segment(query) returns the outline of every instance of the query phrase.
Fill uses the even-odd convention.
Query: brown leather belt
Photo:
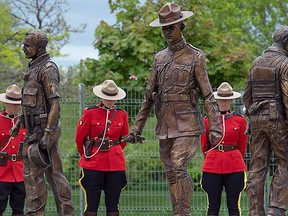
[[[104,144],[109,146],[110,147],[114,146],[119,145],[121,141],[119,140],[109,140],[106,138],[104,138],[104,140],[102,144],[103,146]],[[95,140],[94,142],[94,146],[98,146],[98,148],[101,144],[102,140],[101,138],[100,140],[96,142]]]
[[[212,148],[216,148],[214,149],[217,150],[221,152],[230,151],[238,149],[238,145],[236,144],[230,145],[226,145],[220,144],[218,145],[212,145]]]
[[[23,160],[23,156],[21,155],[11,154],[13,155],[8,155],[7,159],[12,161],[13,162],[21,160]]]

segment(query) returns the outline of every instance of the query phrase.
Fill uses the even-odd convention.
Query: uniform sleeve
[[[75,138],[76,145],[79,153],[81,156],[85,153],[84,152],[83,148],[85,137],[86,139],[89,134],[91,125],[91,116],[90,116],[88,111],[86,110],[84,110],[82,115],[77,124],[77,128]]]
[[[139,134],[142,134],[143,129],[148,118],[150,112],[152,108],[154,102],[152,96],[154,91],[155,93],[156,89],[156,72],[157,74],[156,65],[156,60],[154,60],[152,67],[151,75],[151,79],[148,84],[147,87],[146,91],[144,95],[144,99],[141,106],[131,130]]]
[[[238,143],[238,148],[242,155],[244,156],[247,146],[248,139],[248,135],[245,134],[246,127],[247,125],[245,117],[241,117],[240,123],[240,127]]]
[[[204,120],[205,126],[205,133],[203,134],[201,134],[200,138],[201,148],[203,155],[207,150],[207,146],[209,143],[209,129],[208,120],[205,116]]]
[[[252,103],[252,88],[251,84],[250,79],[251,74],[249,72],[249,75],[247,79],[246,85],[243,96],[243,101],[245,105],[246,111],[246,115],[250,116],[249,115],[249,110]]]
[[[127,135],[128,135],[129,131],[129,128],[128,115],[126,111],[123,119],[124,119],[123,125],[124,125],[121,133],[121,137],[123,137]],[[120,144],[123,150],[125,148],[126,144],[126,142],[121,142]]]
[[[201,52],[197,57],[197,62],[195,65],[195,74],[199,88],[200,88],[202,96],[204,99],[204,108],[209,122],[209,126],[210,130],[217,131],[222,134],[222,127],[219,120],[218,113],[218,108],[216,102],[212,93],[212,89],[206,69],[205,55]]]
[[[285,106],[286,118],[287,120],[288,118],[288,89],[288,62],[286,62],[287,64],[284,66],[283,67],[281,75],[280,84],[282,93],[284,108]]]
[[[59,72],[57,67],[54,63],[50,62],[49,62],[46,64],[46,68],[43,74],[42,75],[42,79],[43,87],[45,94],[48,99],[55,98],[59,98],[60,96],[60,92],[59,88],[60,78]]]

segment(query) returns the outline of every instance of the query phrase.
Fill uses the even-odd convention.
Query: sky
[[[77,27],[82,23],[86,23],[86,27],[83,33],[74,33],[70,35],[69,43],[64,46],[61,50],[61,54],[68,54],[68,56],[59,58],[53,58],[56,64],[61,67],[66,67],[74,65],[79,63],[81,59],[85,59],[88,57],[93,58],[97,58],[97,51],[93,47],[93,43],[95,39],[94,33],[96,28],[99,24],[102,19],[110,25],[114,24],[116,19],[114,14],[110,14],[110,9],[108,4],[108,0],[68,0],[68,11],[64,15],[68,24],[73,27]]]

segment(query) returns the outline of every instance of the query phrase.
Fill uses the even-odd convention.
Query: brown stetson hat
[[[5,102],[3,103],[16,104],[21,104],[21,97],[22,99],[21,89],[15,84],[11,84],[13,85],[8,86],[5,93],[1,93],[0,96],[0,101]]]
[[[227,82],[222,82],[224,83],[221,83],[219,87],[218,87],[216,92],[213,92],[214,98],[217,99],[233,99],[241,97],[241,93],[240,93],[233,91],[233,89],[231,85]]]
[[[103,83],[103,84],[95,86],[93,89],[93,93],[97,96],[103,99],[110,100],[120,100],[124,98],[125,98],[126,94],[124,90],[118,87],[114,81],[112,80],[105,80]]]
[[[158,15],[160,17],[149,24],[152,27],[159,27],[171,25],[179,22],[193,15],[193,12],[191,11],[181,11],[181,10],[180,6],[174,3],[167,3],[159,10]]]

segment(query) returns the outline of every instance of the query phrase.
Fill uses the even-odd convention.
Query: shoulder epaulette
[[[240,116],[244,118],[245,118],[245,116],[241,114],[239,114],[235,112],[233,112],[233,115]]]
[[[192,45],[188,43],[189,46],[193,49],[202,53],[204,52],[200,49],[198,48],[197,48]]]
[[[57,67],[56,63],[55,63],[51,60],[49,60],[46,64],[46,68],[48,68],[54,66],[56,69]]]
[[[116,106],[115,108],[116,110],[120,110],[126,112],[125,110],[120,108]]]
[[[95,105],[87,107],[84,109],[87,110],[98,108],[98,105]]]

